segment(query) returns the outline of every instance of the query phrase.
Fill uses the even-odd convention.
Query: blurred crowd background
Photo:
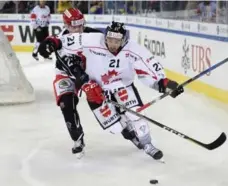
[[[58,14],[62,13],[65,9],[71,7],[75,7],[80,9],[82,13],[87,14],[100,14],[133,15],[139,15],[148,17],[152,17],[184,20],[195,21],[210,22],[215,23],[228,24],[228,1],[158,1],[154,0],[148,1],[90,1],[75,1],[59,0],[57,1],[46,1],[46,5],[50,8],[52,14]],[[39,1],[0,1],[0,13],[12,14],[13,13],[25,14],[29,13],[35,5],[39,4]]]

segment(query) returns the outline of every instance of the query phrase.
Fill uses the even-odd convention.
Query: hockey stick
[[[223,144],[226,140],[226,135],[223,131],[220,135],[216,140],[211,143],[207,144],[201,142],[182,133],[174,129],[162,124],[162,123],[156,121],[148,117],[130,109],[125,107],[125,106],[111,100],[107,100],[114,105],[119,108],[121,108],[135,115],[152,123],[172,133],[177,135],[178,136],[196,144],[209,150],[212,150],[217,148]]]
[[[227,58],[222,61],[218,63],[203,71],[195,76],[191,78],[179,85],[179,86],[183,86],[183,87],[187,85],[196,80],[202,76],[213,70],[227,62],[228,62],[228,58]],[[141,107],[137,109],[137,112],[139,112],[147,108],[153,104],[166,97],[172,93],[172,90],[170,90],[160,96],[149,102],[145,104]],[[178,89],[178,88],[179,87],[175,88]]]

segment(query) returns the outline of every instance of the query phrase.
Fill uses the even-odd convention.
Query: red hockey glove
[[[169,95],[174,98],[175,98],[179,95],[184,92],[184,90],[182,86],[178,86],[180,85],[176,82],[166,78],[165,79],[161,79],[158,83],[158,89],[160,93],[165,93],[167,88],[173,90],[175,90]]]
[[[94,102],[98,104],[101,104],[104,100],[105,98],[103,94],[102,93],[102,89],[95,81],[91,80],[90,81],[82,85],[81,89],[84,91],[87,97],[87,100],[90,102]]]
[[[81,59],[81,64],[80,65],[84,71],[86,68],[86,58],[82,52],[80,51],[81,52],[77,52],[77,54]]]

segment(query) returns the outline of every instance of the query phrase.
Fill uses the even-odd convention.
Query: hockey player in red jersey
[[[74,141],[74,145],[72,149],[72,153],[77,154],[79,159],[84,153],[83,149],[85,145],[84,140],[84,135],[83,128],[81,124],[79,115],[77,109],[77,105],[79,101],[78,96],[78,90],[75,85],[74,78],[70,77],[65,71],[64,67],[57,59],[56,64],[56,77],[53,83],[55,96],[56,97],[57,105],[60,106],[67,127],[72,140]],[[64,29],[60,33],[57,37],[61,37],[65,35],[70,33],[95,32],[102,32],[96,29],[85,26],[85,22],[84,15],[78,9],[74,8],[70,8],[65,10],[63,14]],[[82,65],[81,58],[76,56],[73,60],[79,60]],[[49,47],[51,45],[48,38],[45,42]],[[42,46],[38,50],[45,50]],[[58,42],[57,39],[53,41]],[[48,56],[48,54],[42,56]],[[79,54],[81,57],[84,57]]]
[[[127,37],[127,33],[123,23],[113,22],[106,29],[105,35],[96,33],[86,34],[75,34],[65,35],[56,42],[52,39],[52,44],[56,49],[60,49],[62,53],[61,59],[61,63],[65,68],[68,73],[75,77],[75,81],[78,87],[82,89],[85,93],[90,107],[101,127],[105,130],[114,134],[121,133],[125,139],[132,141],[139,149],[143,149],[145,153],[157,160],[163,157],[162,151],[155,147],[151,140],[150,130],[146,121],[130,113],[116,107],[106,100],[110,99],[124,105],[128,108],[135,109],[143,105],[141,98],[137,89],[134,84],[134,80],[135,74],[146,85],[162,93],[169,89],[174,90],[171,95],[174,98],[184,91],[181,86],[176,90],[178,83],[167,78],[162,66],[151,54],[147,49],[132,41]],[[80,60],[75,60],[77,51],[81,51],[86,58],[86,67],[84,71],[80,64]],[[43,55],[50,54],[50,49],[40,51]],[[44,44],[44,49],[47,46]]]

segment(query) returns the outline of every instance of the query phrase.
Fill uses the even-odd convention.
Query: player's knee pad
[[[131,122],[134,129],[136,135],[140,143],[143,145],[150,143],[151,143],[151,139],[150,130],[148,125],[147,122],[142,119],[139,119]]]
[[[147,144],[151,142],[150,130],[147,122],[139,117],[131,113],[127,112],[125,113],[126,119],[127,117],[129,121],[128,128],[131,127],[132,127],[134,131],[136,136],[142,145]],[[134,110],[135,110],[139,107],[135,107],[131,109]]]
[[[68,93],[70,94],[65,94],[61,96],[60,100],[59,105],[62,111],[76,108],[77,105],[79,101],[78,97],[73,93]]]

